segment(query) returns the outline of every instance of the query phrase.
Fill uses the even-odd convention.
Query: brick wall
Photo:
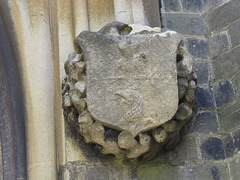
[[[198,85],[196,90],[197,106],[197,113],[195,117],[186,127],[181,141],[174,150],[165,154],[166,158],[162,157],[163,162],[171,168],[175,173],[165,174],[168,178],[164,179],[212,179],[216,180],[221,179],[229,179],[236,180],[240,179],[240,95],[240,0],[161,0],[162,9],[161,10],[162,23],[163,27],[174,30],[184,35],[186,39],[186,45],[190,53],[194,59],[194,68],[198,77]],[[164,173],[164,169],[160,167],[154,172],[157,177],[162,177]],[[144,170],[144,177],[148,176],[152,170],[152,166],[147,166],[147,170]],[[143,169],[139,169],[139,178],[142,179],[141,176]]]

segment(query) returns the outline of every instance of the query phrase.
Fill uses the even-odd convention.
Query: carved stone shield
[[[145,131],[158,126],[170,120],[175,114],[178,108],[178,94],[177,77],[176,62],[177,48],[181,39],[177,33],[171,31],[148,34],[140,33],[125,35],[106,35],[98,33],[88,32],[82,32],[79,37],[81,49],[86,60],[87,88],[86,96],[88,109],[93,118],[108,127],[124,131],[130,132],[134,137],[141,132]]]

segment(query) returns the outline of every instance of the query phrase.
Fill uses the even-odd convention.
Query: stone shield
[[[158,126],[170,120],[175,114],[178,108],[178,91],[177,78],[176,61],[177,49],[181,39],[177,33],[172,31],[148,33],[149,34],[140,33],[125,35],[106,35],[98,33],[84,31],[80,34],[79,38],[82,51],[86,62],[87,88],[86,97],[88,110],[93,118],[108,127],[123,131],[129,131],[134,137],[138,134]]]

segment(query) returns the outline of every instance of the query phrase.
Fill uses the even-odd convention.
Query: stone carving
[[[144,160],[152,159],[162,148],[169,149],[174,147],[179,140],[179,133],[181,129],[192,116],[192,112],[195,96],[196,78],[193,72],[192,63],[192,59],[184,49],[183,38],[177,33],[173,31],[168,31],[162,32],[160,28],[154,28],[138,25],[129,25],[118,22],[113,22],[103,27],[99,32],[95,32],[83,31],[75,40],[76,51],[69,55],[68,59],[65,63],[65,70],[67,75],[63,83],[63,105],[65,118],[69,124],[77,130],[84,138],[87,143],[94,143],[101,146],[103,154],[113,154],[118,158],[136,158],[143,155]]]

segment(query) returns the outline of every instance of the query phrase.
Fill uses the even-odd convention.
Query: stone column
[[[1,10],[5,15],[10,23],[12,22],[11,31],[9,35],[15,37],[14,48],[18,55],[19,68],[21,76],[25,106],[27,146],[28,179],[52,179],[56,179],[56,172],[57,164],[62,165],[66,163],[67,157],[65,147],[67,143],[65,140],[65,127],[63,118],[61,105],[62,101],[61,96],[61,82],[64,75],[63,66],[68,54],[74,50],[73,40],[81,31],[86,30],[96,31],[109,22],[114,20],[125,21],[124,18],[127,18],[129,23],[140,23],[153,26],[160,26],[158,10],[154,4],[157,0],[149,2],[142,0],[126,0],[126,8],[120,3],[123,1],[105,0],[104,3],[97,0],[40,0],[36,1],[28,0],[22,1],[8,0],[2,0],[0,3]],[[127,8],[127,13],[123,16],[118,14],[121,9]],[[150,14],[154,14],[154,18],[152,19]]]
[[[140,24],[147,25],[153,27],[161,27],[160,20],[159,8],[159,4],[158,0],[114,0],[114,4],[115,18],[118,22],[119,21],[130,24]]]

